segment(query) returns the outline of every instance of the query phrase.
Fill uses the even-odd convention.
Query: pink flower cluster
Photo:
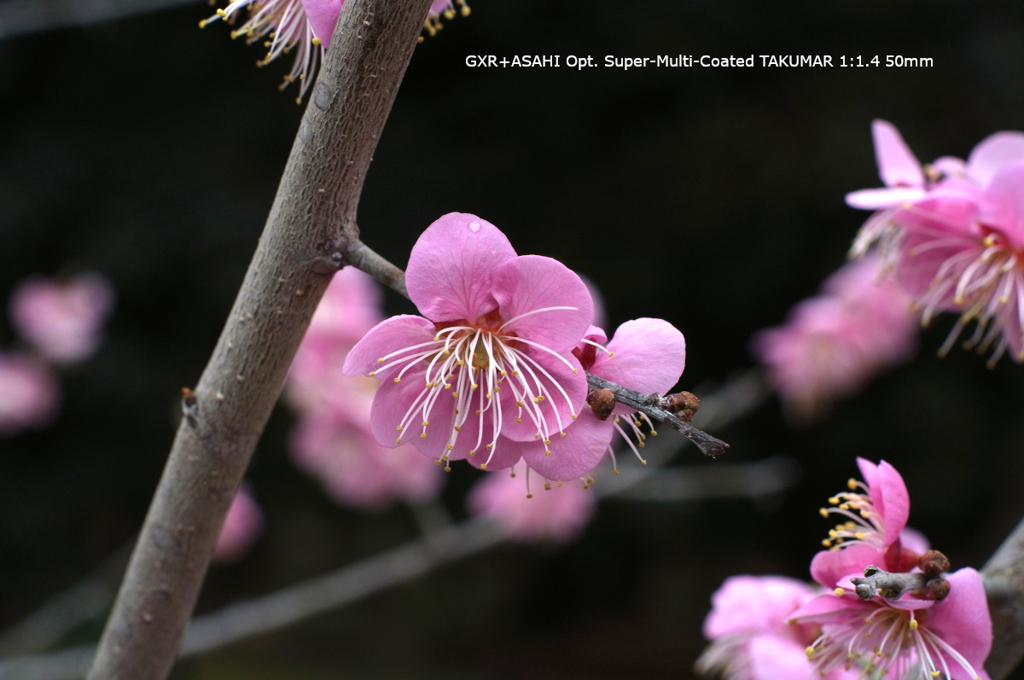
[[[291,437],[291,452],[296,465],[318,479],[333,499],[342,504],[369,510],[382,509],[397,501],[423,503],[434,499],[443,483],[443,475],[439,468],[407,446],[384,448],[375,441],[370,425],[376,382],[363,377],[342,375],[342,367],[354,345],[381,320],[382,297],[378,284],[365,274],[353,268],[346,268],[335,275],[314,315],[305,337],[297,352],[286,387],[288,396],[300,416]]]
[[[373,433],[384,447],[408,442],[446,467],[449,460],[467,459],[480,469],[508,469],[521,461],[548,480],[567,481],[584,477],[605,455],[619,420],[599,421],[585,405],[588,391],[586,371],[641,391],[665,391],[679,379],[685,359],[683,334],[664,321],[643,318],[623,324],[605,348],[605,332],[591,325],[594,313],[592,298],[581,278],[554,259],[517,255],[505,235],[492,224],[470,214],[452,213],[438,220],[422,234],[411,253],[405,282],[410,296],[423,316],[397,316],[378,324],[350,352],[343,368],[346,375],[362,374],[383,379],[370,412]],[[619,405],[616,412],[625,415],[630,411]]]
[[[247,44],[262,43],[268,48],[267,54],[256,64],[263,67],[281,56],[295,51],[295,59],[289,74],[285,76],[281,88],[298,81],[300,90],[296,103],[301,102],[312,82],[317,66],[329,44],[345,0],[230,0],[227,6],[217,10],[215,14],[199,22],[200,29],[219,20],[234,23],[240,10],[248,10],[248,16],[242,25],[230,33],[233,39],[244,37]],[[433,0],[424,28],[432,36],[442,28],[441,16],[451,19],[457,14],[452,0]],[[471,10],[465,0],[456,0],[463,16],[468,16]]]
[[[213,553],[212,561],[222,563],[231,563],[239,561],[248,551],[252,544],[262,531],[264,523],[263,514],[253,496],[251,487],[243,481],[230,507]]]
[[[1015,362],[1024,361],[1024,209],[1024,132],[1001,132],[991,135],[975,147],[966,161],[946,156],[923,167],[891,124],[877,119],[873,126],[876,155],[884,188],[859,191],[847,195],[848,205],[877,211],[866,223],[852,249],[855,255],[877,247],[885,264],[913,298],[926,325],[938,312],[952,312],[960,315],[940,353],[947,352],[966,326],[974,321],[976,329],[965,345],[981,352],[991,351],[990,363],[996,362],[1007,350]]]
[[[508,475],[485,475],[481,481],[472,489],[467,502],[467,507],[473,514],[486,517],[504,527],[511,540],[524,543],[541,542],[562,543],[570,541],[579,536],[596,511],[596,498],[580,484],[546,483],[544,489],[536,494],[528,493],[524,495],[521,484]]]
[[[30,352],[0,352],[0,436],[11,436],[23,430],[46,427],[56,418],[60,402],[60,385],[53,368],[83,361],[94,353],[102,340],[103,327],[113,308],[114,292],[109,283],[97,274],[91,273],[64,280],[49,279],[38,276],[30,277],[18,284],[11,296],[9,313],[13,327],[29,347]]]
[[[815,556],[810,567],[814,580],[824,589],[812,597],[792,583],[784,589],[772,579],[749,577],[731,578],[713,598],[714,609],[705,623],[705,633],[713,642],[697,666],[705,671],[724,670],[727,678],[750,680],[797,680],[815,675],[827,677],[883,677],[899,680],[940,677],[949,680],[976,680],[988,678],[983,666],[992,645],[992,625],[981,577],[974,569],[964,568],[952,573],[924,573],[933,554],[923,536],[906,528],[910,501],[903,479],[891,465],[857,459],[864,481],[850,480],[847,490],[829,499],[830,507],[820,510],[825,517],[836,515],[841,519],[824,542],[826,549]],[[925,586],[897,592],[865,587],[864,577],[880,570]],[[795,644],[806,644],[803,662],[792,651]],[[790,592],[791,598],[782,604],[779,592]],[[778,650],[768,661],[763,649]],[[775,663],[772,671],[763,670],[767,662]]]
[[[825,283],[819,296],[801,302],[792,309],[785,325],[761,331],[752,340],[752,351],[766,367],[769,383],[782,400],[789,416],[799,420],[810,420],[822,414],[834,399],[856,393],[873,377],[889,366],[910,359],[916,348],[916,322],[910,310],[911,300],[893,280],[880,280],[876,258],[869,256],[848,264],[831,276]]]

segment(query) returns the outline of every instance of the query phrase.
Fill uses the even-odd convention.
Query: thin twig
[[[430,1],[350,0],[345,4],[300,126],[260,242],[229,317],[178,432],[89,675],[92,680],[161,680],[167,676],[177,653],[223,521],[263,429],[278,398],[295,352],[330,279],[322,263],[326,254],[345,253],[357,236],[356,213],[363,182],[379,137],[431,5]]]
[[[587,378],[590,389],[611,389],[615,395],[616,401],[644,413],[650,417],[667,424],[685,436],[692,442],[706,455],[716,458],[728,449],[729,445],[697,428],[690,423],[682,420],[663,406],[663,396],[658,394],[644,394],[601,378],[587,372]]]
[[[404,297],[409,297],[405,284],[405,272],[371,249],[360,241],[356,240],[351,244],[345,257],[345,262],[369,274],[379,281]]]

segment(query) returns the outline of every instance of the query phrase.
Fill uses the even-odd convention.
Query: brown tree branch
[[[355,220],[359,196],[373,153],[429,9],[430,0],[349,0],[341,16],[300,126],[261,240],[217,345],[195,391],[177,435],[88,678],[92,680],[159,680],[166,677],[175,659],[224,518],[279,393],[296,350],[329,280],[322,261],[332,253],[345,253],[358,234]]]
[[[993,680],[1003,680],[1024,660],[1024,520],[1022,520],[1006,539],[982,569],[993,627],[994,638],[992,650],[984,666]]]

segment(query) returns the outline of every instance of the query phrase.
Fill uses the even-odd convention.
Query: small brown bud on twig
[[[939,551],[935,550],[930,550],[921,555],[918,561],[919,568],[930,578],[935,578],[946,572],[950,571],[951,567],[951,563],[945,555]]]
[[[683,421],[690,422],[694,414],[696,414],[700,407],[699,400],[694,394],[686,391],[683,391],[665,396],[661,404],[663,408],[672,412]]]
[[[613,411],[616,402],[614,391],[608,387],[590,391],[587,396],[587,402],[590,406],[595,417],[602,421],[607,420]]]
[[[950,591],[950,583],[946,580],[942,578],[933,578],[926,583],[924,587],[913,591],[913,595],[919,599],[928,600],[940,601],[948,595]]]

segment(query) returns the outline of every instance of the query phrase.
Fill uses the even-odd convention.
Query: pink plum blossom
[[[416,504],[428,502],[436,497],[444,481],[444,475],[439,467],[409,446],[385,449],[376,442],[368,425],[373,386],[355,387],[355,383],[372,383],[367,377],[346,378],[347,385],[338,385],[339,389],[355,390],[356,394],[344,400],[330,403],[304,415],[297,424],[290,438],[290,448],[294,461],[299,467],[320,480],[329,495],[340,504],[373,511],[384,509],[397,500]],[[360,408],[355,402],[360,399],[365,401]]]
[[[823,517],[836,516],[843,520],[832,529],[823,543],[829,550],[818,553],[812,562],[811,573],[816,581],[829,588],[833,588],[844,578],[852,574],[858,577],[865,566],[874,565],[891,572],[906,572],[916,565],[921,553],[928,549],[927,540],[920,534],[906,528],[910,505],[909,495],[902,477],[891,464],[881,460],[877,465],[859,457],[857,462],[865,482],[849,479],[847,491],[839,493],[829,499],[829,507],[820,509]]]
[[[811,564],[812,577],[829,591],[804,604],[790,616],[794,625],[819,625],[822,632],[806,650],[816,672],[824,674],[838,668],[856,668],[866,673],[901,680],[940,676],[957,680],[987,678],[983,666],[992,642],[992,626],[981,576],[969,567],[940,577],[948,583],[948,595],[939,600],[921,599],[912,589],[893,600],[877,594],[856,595],[852,578],[861,576],[869,566],[893,573],[919,572],[919,558],[928,545],[921,535],[905,529],[909,513],[909,496],[901,475],[884,460],[877,465],[858,458],[864,482],[849,480],[849,490],[830,498],[831,508],[820,511],[825,516],[832,514],[845,518],[823,543],[830,549],[817,554]]]
[[[816,597],[817,590],[804,582],[780,576],[744,576],[729,577],[712,596],[713,608],[704,621],[704,635],[711,643],[698,660],[696,666],[697,672],[708,677],[718,677],[724,680],[805,680],[811,677],[814,669],[805,652],[806,647],[816,639],[821,630],[815,625],[792,625],[787,622],[793,612]],[[826,676],[833,680],[858,675],[838,670]]]
[[[985,188],[979,190],[951,189],[933,191],[927,198],[902,208],[892,218],[905,233],[896,273],[898,279],[915,299],[922,311],[923,322],[927,324],[937,311],[950,311],[960,315],[940,353],[946,353],[968,323],[974,321],[977,329],[965,344],[982,352],[992,349],[990,364],[995,362],[1008,350],[1013,361],[1024,362],[1024,209],[1024,161],[1018,161],[998,170]]]
[[[948,156],[922,169],[891,124],[876,120],[873,127],[879,169],[887,188],[852,193],[846,199],[854,207],[881,210],[869,219],[859,234],[851,253],[857,256],[877,247],[885,269],[892,269],[921,311],[926,325],[937,312],[950,311],[961,316],[939,352],[945,355],[969,322],[976,322],[975,332],[965,343],[981,352],[992,350],[990,363],[996,362],[1007,350],[1015,361],[1024,362],[1024,227],[1018,206],[1024,193],[1020,183],[1024,173],[1024,132],[997,132],[974,147],[966,162]]]
[[[264,522],[263,514],[252,495],[252,491],[248,484],[243,481],[229,509],[215,547],[212,559],[216,562],[227,563],[236,562],[242,558],[262,531]]]
[[[335,274],[317,308],[293,362],[286,385],[286,393],[293,404],[301,411],[314,410],[327,399],[352,389],[365,392],[368,381],[361,378],[352,382],[340,372],[347,354],[368,331],[384,319],[381,312],[382,294],[379,284],[368,275],[352,267],[346,267]],[[359,422],[368,422],[369,401],[363,400],[367,413]]]
[[[587,392],[586,375],[572,351],[587,330],[594,314],[590,294],[579,277],[560,263],[544,256],[518,256],[503,233],[490,223],[471,214],[451,213],[437,220],[420,237],[411,253],[405,279],[409,296],[423,316],[400,315],[384,321],[369,332],[348,355],[343,369],[346,375],[366,374],[383,380],[372,405],[371,424],[377,441],[390,448],[409,441],[424,454],[441,461],[469,458],[482,469],[503,469],[519,461],[525,441],[544,456],[580,414]]]
[[[601,328],[592,326],[573,351],[584,370],[609,381],[643,393],[666,393],[677,383],[685,367],[686,348],[683,333],[662,319],[641,318],[623,323],[609,342]],[[616,432],[620,433],[632,448],[632,442],[623,425],[638,438],[641,448],[646,435],[642,434],[632,415],[633,411],[623,404],[616,404],[611,418],[598,420],[588,405],[564,438],[555,441],[550,448],[552,455],[545,455],[545,449],[529,443],[519,444],[522,456],[527,465],[549,480],[564,481],[581,477],[594,469],[607,452],[615,459],[610,444]],[[641,456],[634,446],[635,455]]]
[[[50,361],[61,364],[71,364],[87,358],[94,353],[101,341],[103,326],[113,309],[115,295],[112,286],[100,275],[91,273],[65,280],[57,280],[34,276],[19,283],[12,295],[10,303],[10,314],[13,325],[20,335]]]
[[[24,355],[13,353],[0,353],[0,436],[12,436],[25,429],[39,429],[52,423],[56,416],[59,408],[59,384],[50,370],[32,358]]]
[[[593,492],[586,490],[581,483],[545,485],[544,489],[534,494],[524,490],[521,484],[505,475],[486,475],[471,491],[467,501],[468,507],[472,513],[487,517],[501,525],[508,533],[510,539],[519,542],[567,542],[577,537],[591,519],[596,509],[596,502]]]
[[[752,351],[766,367],[768,382],[782,400],[789,415],[798,420],[809,420],[821,415],[836,398],[856,393],[873,377],[889,366],[910,359],[916,348],[916,322],[910,311],[910,299],[896,283],[888,279],[878,280],[878,265],[874,258],[868,257],[846,265],[826,281],[821,295],[794,306],[785,325],[762,331],[753,337]]]
[[[955,680],[989,680],[983,664],[992,646],[992,625],[981,575],[973,569],[964,568],[944,577],[950,585],[949,595],[940,601],[917,600],[907,596],[894,601],[877,596],[865,601],[842,589],[821,595],[793,613],[790,619],[797,625],[817,624],[823,632],[808,648],[806,654],[819,674],[840,668],[863,668],[865,675],[876,674],[894,680],[914,680],[918,678],[939,677]]]
[[[342,367],[349,352],[366,333],[384,318],[381,312],[382,296],[379,284],[362,272],[350,266],[335,274],[316,311],[293,363],[286,386],[287,395],[298,411],[299,418],[290,439],[290,450],[296,465],[318,479],[333,499],[341,504],[369,510],[381,510],[397,500],[423,504],[436,496],[443,482],[443,471],[409,447],[384,448],[375,441],[370,425],[371,406],[377,381],[361,376],[349,377],[342,374]]]

